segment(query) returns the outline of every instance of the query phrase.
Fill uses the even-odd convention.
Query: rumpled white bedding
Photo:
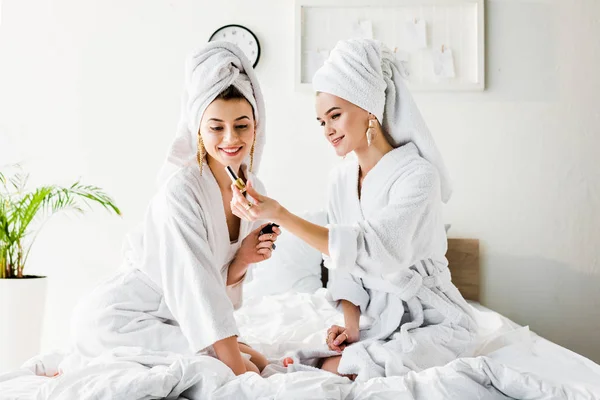
[[[504,399],[508,398],[531,399],[600,399],[600,365],[548,341],[477,304],[473,304],[474,314],[482,328],[477,345],[477,357],[458,359],[446,365],[399,377],[377,378],[364,382],[355,382],[320,370],[288,373],[273,373],[277,370],[287,372],[282,366],[268,368],[262,377],[250,372],[236,378],[222,362],[207,356],[183,357],[167,353],[148,352],[141,349],[121,348],[104,355],[80,370],[52,378],[64,354],[57,352],[36,357],[26,363],[21,369],[0,376],[0,399],[271,399]],[[342,323],[343,317],[328,300],[325,289],[314,294],[288,293],[249,301],[235,314],[244,341],[276,361],[285,355],[296,354],[302,347],[314,347],[323,343],[326,329],[333,323]]]

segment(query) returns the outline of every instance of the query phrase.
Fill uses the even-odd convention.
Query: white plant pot
[[[25,361],[39,353],[40,349],[42,329],[46,299],[47,277],[36,277],[34,278],[10,279],[0,279],[0,374],[20,367]]]

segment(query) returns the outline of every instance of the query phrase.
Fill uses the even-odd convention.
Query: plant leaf
[[[84,206],[90,209],[92,204],[98,204],[108,211],[121,215],[119,208],[115,205],[114,200],[98,187],[89,185],[84,185],[77,181],[69,187],[64,187],[56,185],[41,186],[30,192],[25,191],[29,175],[22,172],[21,168],[17,164],[17,172],[10,176],[4,173],[0,173],[0,183],[2,190],[0,194],[0,269],[0,278],[6,277],[7,272],[11,276],[16,276],[22,269],[26,262],[33,244],[45,222],[53,215],[65,211],[84,212]],[[37,226],[33,237],[26,248],[22,243],[32,231],[31,227],[33,222],[39,220],[42,224]]]

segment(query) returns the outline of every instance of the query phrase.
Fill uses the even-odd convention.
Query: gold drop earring
[[[202,176],[203,166],[203,162],[205,155],[205,148],[200,133],[198,134],[197,151],[197,158],[199,166],[200,171],[200,175]]]
[[[377,121],[373,118],[369,118],[368,128],[366,132],[366,134],[368,146],[370,146],[372,142],[376,132],[375,128],[376,128],[375,122]]]

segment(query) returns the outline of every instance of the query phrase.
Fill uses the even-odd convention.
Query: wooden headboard
[[[450,238],[448,241],[448,248],[446,256],[449,262],[449,267],[452,277],[452,281],[466,300],[479,301],[480,291],[479,245],[479,239],[456,239]],[[328,269],[322,265],[321,270],[323,287],[326,287],[328,279]]]
[[[479,245],[479,239],[454,239],[450,238],[448,241],[448,248],[446,256],[449,262],[449,267],[454,285],[458,288],[464,298],[468,300],[479,301],[480,291]]]

